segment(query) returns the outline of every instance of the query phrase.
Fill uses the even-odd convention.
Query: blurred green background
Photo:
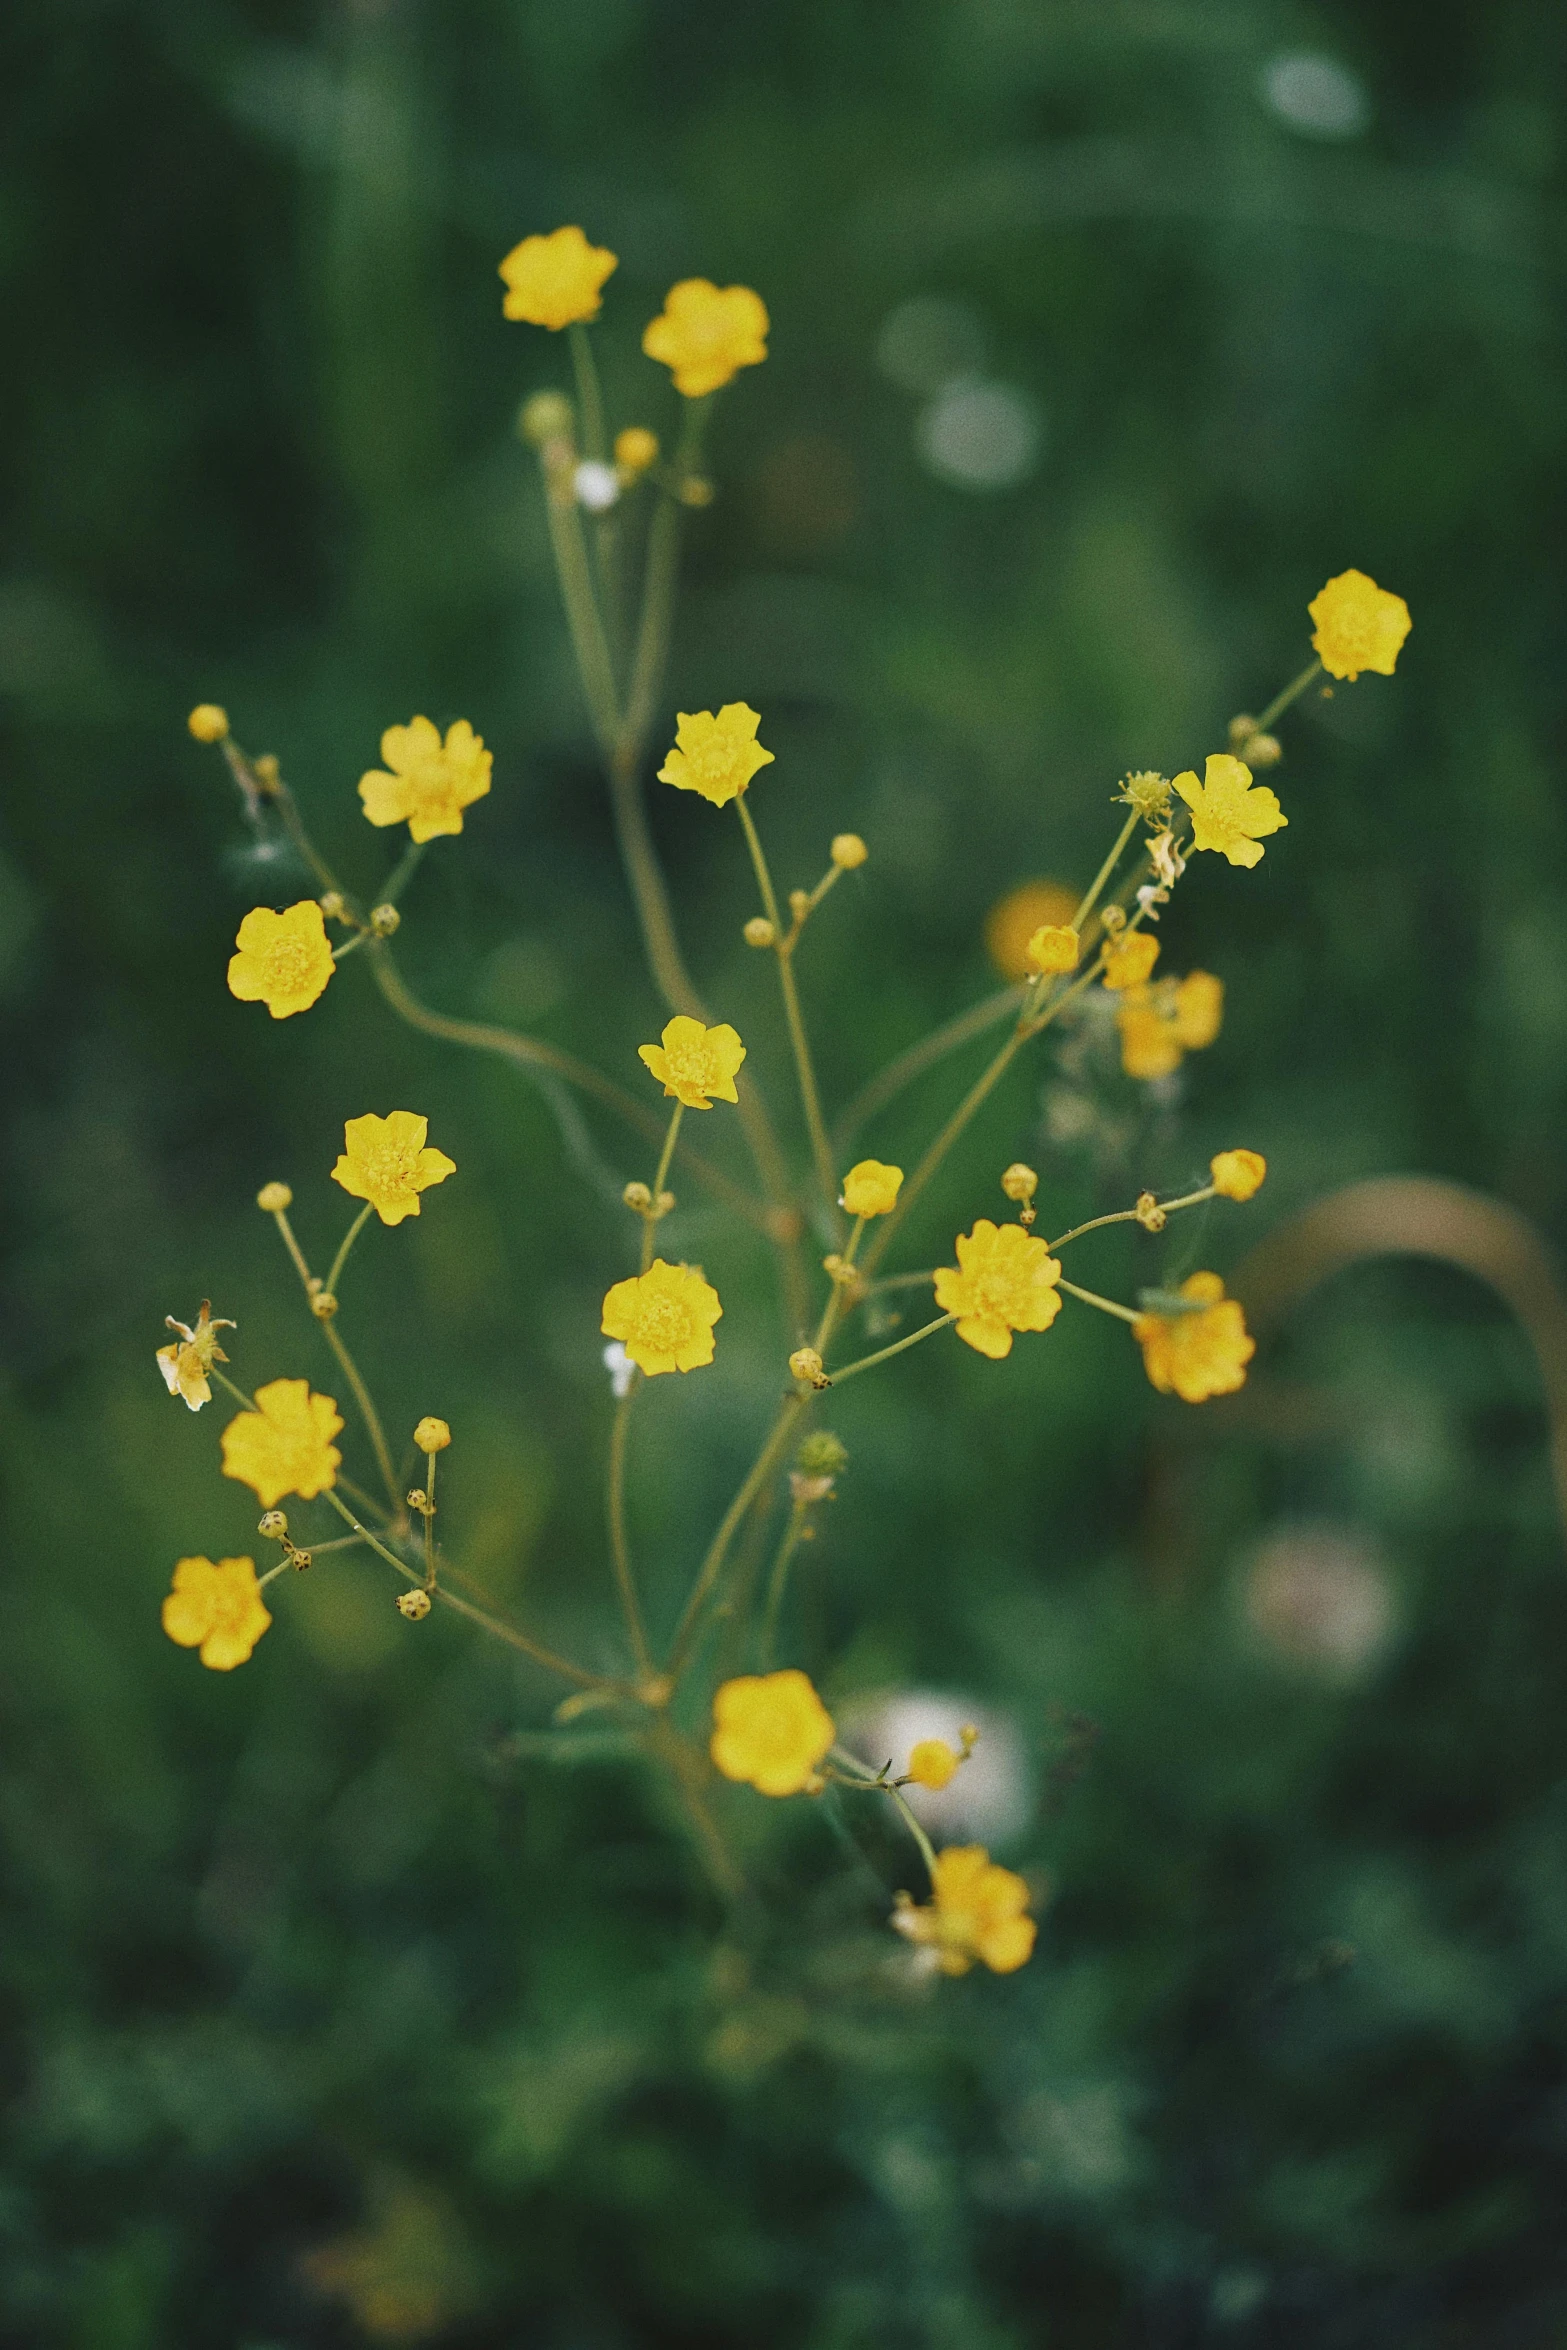
[[[1085,1243],[1078,1277],[1123,1294],[1262,1238],[1337,1185],[1423,1170],[1498,1195],[1548,1233],[1564,1212],[1562,92],[1567,18],[1544,0],[52,0],[12,13],[1,36],[0,985],[7,1074],[1,2336],[7,2343],[965,2349],[1567,2342],[1567,1639],[1541,1384],[1524,1335],[1487,1290],[1439,1264],[1342,1275],[1286,1319],[1245,1395],[1201,1413],[1155,1398],[1122,1332],[1077,1310],[1000,1365],[934,1344],[833,1401],[850,1456],[788,1638],[837,1711],[912,1693],[987,1710],[993,1810],[976,1822],[1009,1862],[1054,1883],[1037,1957],[928,1994],[888,1964],[887,1900],[912,1863],[883,1823],[744,1791],[725,1798],[771,1924],[742,1945],[727,1935],[675,1817],[608,1740],[567,1764],[539,1736],[555,1692],[441,1616],[407,1627],[383,1580],[345,1559],[277,1592],[278,1620],[231,1677],[172,1647],[157,1623],[172,1560],[256,1548],[251,1498],[216,1473],[222,1407],[192,1419],[151,1362],[203,1295],[238,1322],[236,1375],[331,1368],[253,1200],[263,1180],[291,1182],[319,1258],[347,1220],[328,1175],[344,1119],[413,1106],[462,1171],[400,1232],[375,1227],[345,1283],[345,1322],[398,1430],[443,1412],[459,1432],[445,1482],[453,1552],[569,1644],[620,1662],[599,1524],[608,1413],[597,1302],[629,1265],[624,1227],[516,1073],[399,1028],[352,963],[308,1018],[275,1025],[222,985],[237,918],[304,893],[297,869],[256,844],[217,757],[188,741],[193,701],[227,705],[246,746],[278,756],[329,855],[370,891],[391,860],[352,789],[383,727],[467,716],[495,752],[494,790],[425,860],[398,945],[413,984],[444,1010],[512,1021],[596,1059],[627,1082],[662,1017],[643,971],[553,588],[519,397],[566,377],[562,342],[500,319],[499,257],[518,237],[578,219],[622,257],[598,331],[617,422],[673,422],[667,377],[638,350],[673,279],[745,280],[773,313],[772,356],[720,404],[718,498],[693,521],[668,710],[745,698],[778,763],[752,795],[782,879],[811,881],[847,825],[872,855],[819,915],[803,965],[825,1082],[837,1102],[924,1029],[994,986],[987,909],[1031,875],[1085,877],[1106,842],[1113,780],[1130,764],[1172,772],[1257,708],[1306,655],[1304,605],[1351,563],[1407,597],[1416,619],[1396,677],[1310,698],[1276,781],[1291,819],[1253,874],[1200,859],[1165,924],[1166,960],[1230,988],[1223,1039],[1180,1082],[1137,1094],[1089,1036],[1014,1075],[915,1220],[901,1262],[935,1262],[1023,1154],[1044,1169],[1047,1229],[1260,1147],[1273,1168],[1262,1198],[1191,1233]],[[677,1249],[722,1291],[721,1372],[652,1390],[638,1419],[633,1517],[664,1625],[776,1391],[781,1334],[767,1268],[726,1218],[682,1204]],[[652,809],[693,961],[788,1108],[768,969],[738,941],[751,892],[736,830],[682,794]],[[916,1090],[864,1137],[906,1160],[975,1055]],[[617,1178],[651,1170],[595,1117],[593,1146]]]

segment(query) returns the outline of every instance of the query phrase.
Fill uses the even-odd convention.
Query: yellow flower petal
[[[1009,1355],[1014,1331],[1044,1331],[1060,1311],[1060,1263],[1050,1257],[1045,1243],[1014,1223],[1000,1227],[983,1218],[955,1242],[959,1266],[937,1269],[934,1286],[935,1301],[942,1311],[957,1314],[956,1333],[965,1343],[994,1360]]]
[[[497,267],[507,287],[503,308],[505,318],[537,324],[555,331],[597,317],[601,307],[601,287],[618,264],[615,253],[591,245],[580,227],[571,224],[546,235],[530,235],[513,248]]]
[[[948,1847],[936,1857],[930,1903],[917,1907],[902,1895],[893,1922],[910,1940],[934,1952],[941,1971],[954,1976],[965,1973],[976,1958],[994,1972],[1009,1973],[1022,1966],[1033,1952],[1036,1924],[1026,1913],[1030,1894],[1024,1878],[991,1862],[985,1847]]]
[[[870,1159],[855,1164],[845,1176],[840,1204],[851,1216],[868,1218],[890,1213],[895,1205],[904,1177],[902,1168]]]
[[[1174,787],[1193,812],[1193,847],[1223,853],[1233,865],[1254,867],[1263,855],[1261,839],[1288,825],[1276,796],[1269,788],[1253,785],[1250,768],[1228,753],[1207,756],[1204,781],[1200,786],[1192,770],[1175,778]]]
[[[733,1081],[747,1053],[735,1029],[726,1023],[711,1027],[682,1014],[671,1019],[663,1029],[661,1045],[638,1047],[639,1056],[664,1088],[664,1094],[694,1109],[710,1109],[714,1098],[734,1104],[739,1098]]]
[[[716,1291],[692,1268],[655,1259],[647,1272],[614,1285],[604,1299],[601,1327],[604,1335],[622,1342],[630,1358],[648,1377],[710,1365],[715,1353],[713,1326],[723,1313]]]
[[[306,1379],[276,1379],[255,1392],[255,1410],[240,1412],[222,1432],[223,1474],[251,1486],[266,1509],[291,1492],[307,1500],[334,1486],[341,1455],[330,1439],[344,1427],[333,1399],[312,1392]]]
[[[162,1604],[162,1625],[168,1637],[182,1647],[199,1647],[202,1664],[212,1670],[228,1671],[247,1660],[272,1620],[261,1598],[254,1563],[250,1558],[228,1558],[215,1562],[202,1556],[181,1559],[175,1567],[171,1591]]]
[[[392,1225],[421,1212],[419,1193],[456,1172],[455,1163],[439,1150],[426,1147],[427,1119],[405,1111],[395,1111],[382,1118],[371,1113],[345,1122],[345,1149],[332,1170],[333,1179],[352,1196],[371,1202],[383,1224]]]
[[[756,740],[760,715],[743,702],[723,706],[718,713],[678,714],[676,743],[658,772],[659,778],[681,789],[694,790],[717,806],[724,806],[746,788],[752,777],[775,757]]]
[[[676,390],[687,399],[701,397],[727,384],[740,367],[761,363],[767,356],[768,313],[759,296],[750,288],[736,285],[722,290],[703,278],[679,281],[667,294],[663,313],[646,327],[642,347],[647,355],[671,368]]]
[[[710,1753],[715,1766],[729,1779],[750,1784],[766,1795],[780,1797],[800,1792],[814,1783],[816,1768],[835,1741],[835,1726],[808,1677],[795,1668],[760,1676],[746,1675],[727,1681],[716,1691]]]
[[[1029,958],[1030,942],[1041,928],[1069,928],[1081,894],[1065,884],[1051,879],[1025,881],[1001,898],[991,909],[985,920],[985,946],[1002,977],[1013,983],[1027,979],[1033,967]]]
[[[300,901],[281,912],[256,907],[243,918],[236,939],[237,951],[228,964],[227,981],[230,992],[241,1001],[263,1001],[274,1019],[288,1018],[312,1006],[323,993],[335,970],[320,905],[312,899]]]
[[[1211,1161],[1210,1174],[1213,1187],[1219,1195],[1240,1202],[1249,1201],[1261,1187],[1267,1172],[1265,1158],[1260,1154],[1244,1148],[1219,1153]]]
[[[1113,940],[1106,949],[1103,976],[1103,984],[1112,991],[1121,991],[1139,987],[1148,980],[1160,951],[1159,940],[1146,931],[1135,931],[1118,940]]]
[[[467,720],[454,721],[443,740],[433,723],[418,715],[406,726],[388,727],[380,744],[386,770],[369,770],[362,776],[358,788],[366,818],[380,828],[407,821],[412,842],[421,845],[438,836],[462,833],[464,809],[491,791],[492,756]]]
[[[1412,624],[1405,599],[1379,588],[1366,574],[1352,568],[1328,581],[1307,609],[1316,627],[1311,642],[1329,675],[1351,681],[1365,669],[1390,676]]]
[[[931,1791],[939,1792],[948,1785],[958,1769],[958,1756],[943,1739],[930,1739],[917,1742],[910,1752],[906,1774],[917,1784]]]
[[[1156,1389],[1194,1404],[1238,1389],[1245,1383],[1245,1368],[1255,1351],[1239,1302],[1224,1298],[1222,1279],[1212,1272],[1197,1272],[1182,1284],[1179,1295],[1197,1309],[1177,1314],[1141,1314],[1133,1325],[1133,1335],[1141,1346],[1147,1375]]]

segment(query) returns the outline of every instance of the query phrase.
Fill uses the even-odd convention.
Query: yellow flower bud
[[[649,429],[642,427],[629,427],[618,433],[614,443],[614,455],[617,466],[625,473],[634,477],[648,470],[657,460],[660,450],[659,438]]]
[[[373,908],[370,915],[370,927],[375,936],[389,939],[400,928],[401,916],[397,908],[389,903],[383,903]]]
[[[405,1498],[409,1509],[420,1515],[426,1514],[430,1509],[429,1496],[423,1487],[416,1487],[408,1490]]]
[[[1001,1189],[1007,1198],[1017,1203],[1024,1203],[1032,1200],[1037,1190],[1039,1178],[1037,1172],[1024,1163],[1015,1162],[1006,1169],[1001,1178]]]
[[[272,1214],[283,1213],[292,1203],[293,1196],[290,1186],[280,1181],[272,1181],[263,1186],[257,1195],[257,1205],[262,1211]]]
[[[789,1356],[789,1367],[792,1376],[817,1388],[823,1388],[829,1384],[825,1374],[823,1358],[813,1346],[801,1346]]]
[[[334,1318],[338,1310],[338,1300],[334,1293],[323,1288],[314,1292],[310,1299],[310,1309],[316,1318],[326,1322]]]
[[[415,1588],[407,1591],[398,1596],[395,1602],[398,1611],[407,1621],[416,1622],[430,1615],[432,1603],[428,1593],[422,1589]]]
[[[928,1739],[917,1742],[909,1755],[907,1776],[917,1784],[933,1792],[939,1791],[947,1786],[958,1768],[959,1758],[943,1739]]]
[[[774,924],[764,916],[754,916],[745,923],[743,934],[747,943],[754,948],[768,948],[776,942],[776,932]]]
[[[1042,925],[1029,936],[1025,952],[1027,970],[1038,975],[1051,975],[1069,972],[1076,967],[1080,952],[1080,939],[1076,929],[1067,925]]]
[[[190,734],[200,743],[213,744],[223,741],[230,732],[228,715],[221,706],[213,704],[200,704],[190,712],[187,723]]]
[[[319,903],[323,915],[330,919],[339,919],[344,914],[344,900],[341,892],[331,889],[320,898]]]
[[[264,1513],[258,1524],[258,1531],[265,1537],[281,1540],[288,1535],[288,1521],[285,1513],[277,1508]]]
[[[417,1447],[429,1455],[449,1446],[452,1440],[450,1427],[443,1419],[427,1415],[420,1420],[414,1431],[414,1440]]]
[[[625,1206],[639,1214],[646,1214],[653,1204],[651,1188],[645,1183],[638,1180],[632,1180],[625,1185],[622,1196]]]
[[[711,479],[697,475],[688,475],[681,481],[678,492],[680,502],[691,509],[705,508],[712,503],[716,494],[715,486]]]
[[[519,435],[531,445],[541,448],[551,442],[569,439],[573,433],[574,415],[570,402],[557,391],[541,391],[531,396],[518,410],[517,425]]]
[[[1210,1170],[1212,1185],[1219,1196],[1242,1202],[1249,1201],[1261,1187],[1266,1175],[1266,1162],[1261,1154],[1249,1150],[1240,1149],[1221,1152],[1212,1159]]]
[[[830,848],[831,860],[834,866],[846,871],[856,869],[865,863],[868,857],[868,847],[862,837],[854,833],[843,833],[833,836]]]

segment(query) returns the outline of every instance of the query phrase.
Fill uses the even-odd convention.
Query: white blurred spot
[[[913,394],[928,394],[957,379],[977,376],[985,357],[984,329],[976,314],[963,304],[937,296],[920,296],[901,303],[886,316],[878,337],[876,359],[883,376],[902,389]]]
[[[961,382],[947,385],[933,397],[916,420],[915,436],[918,453],[929,471],[953,486],[982,491],[1010,488],[1028,477],[1038,461],[1042,422],[1037,405],[1023,390],[998,382]]]
[[[1269,109],[1293,130],[1321,139],[1350,139],[1364,132],[1371,119],[1371,102],[1362,82],[1351,70],[1329,56],[1306,51],[1279,54],[1265,65],[1260,78],[1260,95]]]
[[[938,1845],[978,1840],[994,1850],[1018,1835],[1028,1823],[1033,1805],[1031,1775],[1019,1734],[1008,1715],[939,1693],[916,1690],[849,1709],[841,1722],[846,1745],[874,1769],[891,1760],[896,1776],[905,1769],[912,1746],[924,1739],[942,1739],[957,1752],[964,1724],[974,1725],[981,1735],[973,1753],[941,1792],[910,1785],[903,1793],[911,1809]]]
[[[1395,1598],[1386,1561],[1372,1538],[1357,1528],[1301,1524],[1280,1529],[1253,1550],[1243,1576],[1242,1599],[1253,1632],[1277,1655],[1334,1679],[1350,1679],[1372,1663],[1385,1647],[1395,1627]]]
[[[611,1379],[613,1396],[618,1400],[623,1398],[629,1392],[637,1371],[621,1342],[616,1339],[603,1348],[602,1359]]]
[[[577,466],[574,477],[574,487],[578,501],[586,510],[596,513],[607,511],[619,498],[621,485],[615,469],[609,465],[595,460],[585,460]]]

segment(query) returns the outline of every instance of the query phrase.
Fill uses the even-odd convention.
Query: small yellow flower
[[[940,1739],[927,1739],[916,1743],[910,1752],[906,1775],[917,1784],[937,1793],[948,1785],[958,1768],[959,1758],[945,1741]]]
[[[1044,924],[1037,928],[1028,939],[1025,956],[1027,970],[1038,975],[1053,975],[1069,972],[1076,967],[1080,954],[1080,934],[1069,924]]]
[[[1124,1074],[1136,1080],[1147,1081],[1169,1076],[1179,1067],[1185,1053],[1176,1021],[1162,1014],[1152,990],[1147,988],[1127,993],[1117,1011],[1117,1022]]]
[[[216,1332],[223,1327],[236,1328],[235,1322],[221,1318],[212,1320],[209,1301],[203,1300],[194,1329],[168,1316],[165,1324],[179,1333],[182,1343],[166,1345],[156,1351],[156,1359],[170,1393],[179,1395],[193,1413],[212,1398],[207,1375],[214,1363],[229,1360],[217,1340]]]
[[[265,1509],[273,1507],[283,1495],[293,1493],[307,1500],[334,1486],[342,1455],[330,1440],[344,1426],[333,1399],[311,1391],[307,1380],[280,1378],[255,1391],[255,1410],[240,1412],[222,1432],[223,1474],[252,1487]]]
[[[1194,771],[1186,771],[1175,778],[1174,787],[1193,812],[1193,846],[1222,853],[1233,865],[1253,867],[1262,859],[1261,839],[1288,825],[1276,796],[1269,788],[1253,785],[1250,768],[1226,752],[1207,756],[1204,781],[1200,786]]]
[[[852,1216],[868,1218],[887,1214],[893,1209],[904,1178],[902,1168],[868,1159],[856,1164],[846,1175],[839,1204]]]
[[[615,463],[622,473],[633,478],[645,472],[656,462],[660,452],[660,445],[657,435],[647,428],[632,426],[619,431],[614,442]]]
[[[1245,1367],[1255,1351],[1239,1302],[1225,1298],[1221,1277],[1206,1271],[1193,1274],[1181,1286],[1180,1297],[1203,1309],[1170,1315],[1141,1314],[1133,1325],[1133,1334],[1142,1348],[1147,1376],[1160,1393],[1173,1392],[1191,1404],[1237,1390],[1245,1383]]]
[[[392,1226],[421,1211],[419,1193],[457,1172],[455,1162],[437,1149],[426,1147],[427,1119],[399,1109],[382,1118],[370,1113],[344,1122],[345,1149],[332,1170],[332,1177],[349,1195],[372,1203],[382,1223]]]
[[[750,1784],[765,1795],[782,1797],[815,1787],[817,1767],[834,1742],[836,1728],[807,1675],[795,1668],[760,1676],[748,1675],[726,1681],[716,1692],[710,1754],[715,1766],[729,1779]]]
[[[941,1972],[955,1976],[966,1973],[976,1958],[997,1974],[1014,1972],[1032,1955],[1036,1933],[1035,1921],[1026,1914],[1029,1895],[1024,1878],[992,1862],[985,1847],[949,1847],[937,1856],[932,1881],[932,1901],[916,1907],[906,1894],[900,1895],[892,1922],[908,1939],[935,1952]]]
[[[220,705],[200,704],[190,712],[187,722],[189,732],[195,740],[204,744],[215,744],[225,739],[230,731],[227,712]]]
[[[1160,951],[1159,940],[1146,931],[1132,931],[1109,944],[1105,954],[1103,980],[1105,987],[1116,992],[1142,987],[1149,978]]]
[[[1029,946],[1040,928],[1069,928],[1078,905],[1080,893],[1051,878],[1023,882],[996,902],[985,919],[984,933],[987,952],[1005,980],[1016,983],[1030,976]]]
[[[734,286],[722,290],[703,278],[677,282],[666,296],[664,312],[646,327],[641,345],[647,356],[671,368],[676,390],[687,398],[698,398],[727,384],[740,367],[761,363],[767,356],[768,313],[760,297],[750,287]]]
[[[1176,1037],[1185,1050],[1204,1049],[1216,1040],[1222,1027],[1224,1000],[1224,984],[1217,976],[1203,971],[1194,971],[1181,980],[1176,987],[1173,1017]]]
[[[981,1217],[969,1234],[956,1238],[957,1266],[937,1269],[934,1286],[935,1300],[940,1310],[957,1314],[957,1337],[991,1359],[1002,1359],[1011,1352],[1013,1332],[1047,1330],[1060,1310],[1060,1263],[1050,1257],[1045,1243],[1025,1232],[1019,1223],[1001,1227]]]
[[[218,1563],[202,1556],[181,1559],[174,1569],[171,1592],[162,1602],[162,1626],[169,1638],[183,1647],[198,1647],[202,1664],[210,1669],[228,1672],[247,1660],[273,1620],[261,1599],[254,1563],[249,1557],[221,1559]]]
[[[426,1416],[415,1426],[414,1441],[417,1448],[428,1454],[447,1448],[452,1441],[449,1424],[436,1416]]]
[[[617,266],[618,257],[607,249],[591,246],[580,227],[571,224],[546,235],[529,235],[510,251],[497,268],[507,287],[503,308],[505,317],[557,330],[592,319],[600,313],[602,285]]]
[[[1311,642],[1329,675],[1352,681],[1365,669],[1390,676],[1412,624],[1406,601],[1397,595],[1381,589],[1365,574],[1353,568],[1330,580],[1307,608],[1316,628]]]
[[[1219,1153],[1210,1162],[1210,1175],[1214,1189],[1220,1196],[1241,1202],[1249,1201],[1261,1187],[1266,1177],[1266,1161],[1261,1154],[1245,1149],[1236,1149]]]
[[[244,917],[236,938],[237,953],[229,961],[226,980],[231,994],[243,1001],[264,1001],[273,1019],[283,1019],[304,1011],[317,1001],[333,975],[335,967],[319,904],[313,899],[298,902],[280,913],[258,906]]]
[[[676,743],[658,772],[659,778],[678,788],[696,791],[716,806],[724,806],[746,789],[751,778],[775,757],[756,740],[760,715],[742,702],[723,706],[717,713],[678,714]]]
[[[601,1327],[605,1336],[622,1341],[629,1357],[648,1377],[711,1364],[715,1351],[713,1326],[723,1313],[717,1294],[697,1270],[657,1258],[646,1273],[613,1285],[604,1299]]]
[[[638,1047],[638,1054],[654,1077],[663,1085],[665,1096],[679,1100],[687,1107],[702,1110],[710,1108],[714,1099],[735,1103],[738,1099],[734,1079],[747,1053],[735,1029],[726,1023],[710,1027],[693,1018],[678,1014],[665,1025],[660,1044]]]
[[[492,757],[467,720],[456,721],[447,731],[444,744],[437,728],[424,716],[415,716],[407,726],[390,726],[381,737],[381,754],[391,772],[371,769],[362,776],[358,789],[368,821],[381,828],[408,821],[411,841],[421,845],[438,836],[463,832],[462,810],[490,792]]]

